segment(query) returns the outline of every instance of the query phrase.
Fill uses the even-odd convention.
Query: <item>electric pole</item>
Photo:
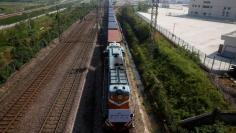
[[[59,43],[61,42],[61,33],[60,26],[61,28],[60,21],[59,10],[58,6],[56,6],[57,14],[56,13],[57,18],[56,16],[58,29]]]
[[[151,37],[152,44],[149,45],[149,48],[151,52],[151,56],[153,56],[155,47],[155,35],[157,28],[156,30],[157,24],[158,8],[159,0],[151,0],[151,7],[152,5],[151,12],[151,19],[150,23]]]
[[[159,0],[152,0],[151,5],[152,6],[151,11],[151,18],[150,27],[151,31],[152,41],[155,41],[155,33],[157,25],[157,20],[158,12]]]
[[[96,28],[98,29],[96,29],[98,33],[99,25],[99,0],[97,0],[96,12],[96,16],[97,26]]]

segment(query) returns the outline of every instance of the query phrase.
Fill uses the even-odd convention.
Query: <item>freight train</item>
[[[131,104],[131,89],[127,75],[125,61],[125,51],[124,47],[122,43],[122,35],[117,22],[113,8],[112,4],[109,4],[107,11],[108,11],[107,16],[108,23],[107,27],[107,46],[105,50],[105,54],[106,64],[105,62],[106,71],[105,75],[107,79],[106,86],[105,84],[104,90],[105,88],[104,94],[105,92],[104,100],[106,103],[104,107],[106,111],[105,120],[105,125],[106,129],[117,130],[127,130],[133,127],[133,121],[134,115],[132,111]]]

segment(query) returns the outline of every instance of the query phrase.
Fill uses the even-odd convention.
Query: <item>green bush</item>
[[[228,129],[227,131],[224,125],[224,123],[218,122],[216,122],[216,123],[212,125],[202,126],[199,128],[200,127],[195,128],[195,132],[200,133],[213,133],[211,132],[218,133],[228,133]]]
[[[4,30],[0,30],[0,54],[5,52],[3,48],[7,47],[6,46],[11,48],[11,59],[6,60],[4,56],[0,56],[0,83],[4,83],[9,76],[16,70],[19,70],[21,66],[27,62],[33,57],[34,57],[39,50],[44,47],[48,45],[49,42],[58,36],[58,22],[56,14],[51,14],[53,15],[48,15],[35,20],[32,20],[26,23],[21,23],[12,28]],[[86,4],[82,7],[77,7],[79,6],[72,7],[60,13],[61,32],[67,28],[73,23],[77,20],[86,15],[94,7],[89,4]],[[43,31],[42,29],[43,26]]]

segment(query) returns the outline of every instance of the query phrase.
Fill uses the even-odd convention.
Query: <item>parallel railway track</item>
[[[62,86],[59,91],[57,96],[56,97],[52,106],[51,107],[39,132],[41,133],[46,132],[63,132],[64,126],[71,107],[73,102],[74,95],[75,95],[81,80],[83,78],[83,72],[86,66],[87,61],[91,50],[91,43],[85,43],[87,42],[91,42],[95,38],[81,37],[83,38],[82,43],[77,43],[82,46],[81,47],[76,58],[76,60],[72,66],[71,68],[75,71],[73,71],[67,74]],[[95,30],[91,28],[94,25],[89,25],[90,29],[88,33],[85,35],[88,35],[95,36],[96,32]],[[95,22],[92,23],[95,24]]]
[[[85,30],[86,30],[86,23],[85,23],[73,30],[67,39],[63,41],[63,45],[57,47],[60,47],[54,51],[53,54],[50,59],[47,60],[45,64],[43,69],[40,70],[37,74],[36,78],[33,79],[29,85],[25,86],[26,89],[20,94],[19,95],[16,99],[12,100],[4,110],[1,110],[0,121],[0,132],[11,132],[14,130],[21,119],[25,114],[27,110],[35,100],[40,92],[49,81],[54,76],[56,69],[60,64],[67,56],[75,44],[71,43],[67,43],[65,42],[70,42],[71,40],[75,41],[79,39],[78,35]]]

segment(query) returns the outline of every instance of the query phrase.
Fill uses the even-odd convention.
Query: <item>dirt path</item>
[[[135,127],[129,132],[134,133],[149,133],[156,132],[160,133],[159,125],[156,123],[150,114],[149,115],[146,109],[145,110],[143,95],[142,96],[141,86],[139,89],[138,85],[140,81],[138,81],[137,75],[133,74],[136,72],[137,73],[134,63],[132,59],[132,55],[129,52],[129,50],[127,46],[125,46],[126,48],[126,63],[128,75],[130,83],[132,90],[131,89],[132,97],[132,101],[134,106],[135,112],[134,123]]]
[[[89,71],[86,80],[83,93],[82,95],[80,104],[76,119],[76,124],[73,132],[82,133],[102,133],[102,125],[103,123],[101,117],[102,119],[101,110],[101,98],[102,93],[101,92],[103,88],[102,87],[103,71],[102,73],[103,67],[101,56],[101,47],[100,45],[96,45],[92,59],[92,61],[89,67]]]

